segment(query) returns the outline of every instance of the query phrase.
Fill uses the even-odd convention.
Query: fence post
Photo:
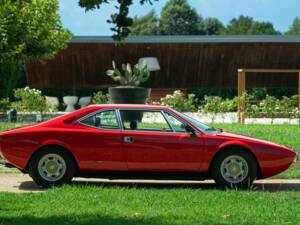
[[[244,102],[241,101],[241,98],[245,92],[245,84],[246,80],[245,75],[245,70],[241,69],[238,69],[238,122],[244,124],[245,120],[245,107]]]
[[[299,70],[298,77],[298,106],[300,110],[300,72]]]

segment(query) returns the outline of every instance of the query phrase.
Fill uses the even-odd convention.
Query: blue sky
[[[255,20],[262,21],[269,21],[273,23],[276,29],[283,31],[287,31],[295,17],[300,17],[300,0],[188,0],[191,5],[204,17],[217,17],[226,25],[229,21],[229,20],[242,14],[253,17]],[[59,0],[60,4],[59,14],[60,13],[63,25],[72,31],[76,35],[111,35],[110,24],[106,23],[106,20],[110,18],[110,14],[116,10],[112,5],[104,5],[101,9],[87,12],[78,6],[78,0]],[[147,4],[143,6],[136,4],[131,8],[130,15],[143,15],[153,8],[159,14],[163,5],[168,1],[164,0],[160,0],[152,5]],[[140,0],[132,0],[137,4]]]

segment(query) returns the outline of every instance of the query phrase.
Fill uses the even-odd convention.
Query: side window
[[[135,110],[120,110],[121,117],[123,125],[125,130],[130,130],[151,131],[159,131],[172,132],[172,130],[168,124],[164,117],[160,111]]]
[[[82,123],[86,125],[98,128],[107,129],[119,129],[119,126],[115,110],[109,110],[107,111],[103,111],[93,115],[80,121]]]
[[[164,112],[170,124],[176,132],[183,132],[185,133],[186,131],[184,125],[184,123],[169,113],[165,111],[166,112]]]

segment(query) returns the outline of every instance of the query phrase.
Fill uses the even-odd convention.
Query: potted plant
[[[151,90],[150,88],[139,87],[140,84],[147,81],[150,76],[150,72],[145,63],[143,66],[136,65],[132,67],[129,63],[122,65],[123,73],[117,68],[114,61],[112,63],[113,68],[106,71],[106,74],[114,80],[120,82],[121,86],[113,87],[109,88],[109,93],[112,99],[112,102],[116,104],[145,104],[147,98],[149,98]]]

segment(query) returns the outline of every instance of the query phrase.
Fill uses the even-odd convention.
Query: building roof
[[[158,36],[131,36],[125,39],[124,43],[300,43],[300,35],[216,35],[206,36],[202,35],[194,36],[162,36],[156,35]],[[71,41],[71,43],[114,43],[113,39],[109,36],[75,36]]]

